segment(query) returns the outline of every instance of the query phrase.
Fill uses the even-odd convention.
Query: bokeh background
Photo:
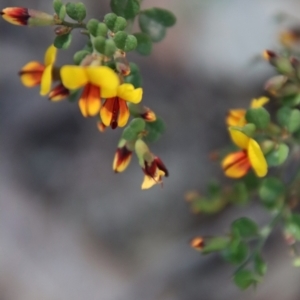
[[[273,72],[266,62],[255,59],[266,48],[276,49],[278,32],[288,24],[277,24],[275,15],[281,12],[297,15],[300,10],[300,1],[284,0],[186,0],[144,0],[143,7],[159,6],[172,10],[178,17],[177,25],[168,31],[166,39],[155,47],[152,55],[147,58],[131,54],[130,59],[139,63],[144,79],[144,104],[154,109],[166,122],[167,130],[162,139],[151,147],[152,151],[161,157],[169,169],[170,175],[162,188],[157,186],[147,191],[139,190],[143,175],[135,158],[125,173],[115,175],[110,168],[121,130],[109,131],[103,134],[97,131],[94,120],[82,119],[77,105],[67,102],[51,103],[38,95],[38,89],[27,89],[21,85],[17,73],[24,64],[31,60],[42,60],[45,50],[54,39],[52,28],[29,28],[13,26],[0,20],[0,118],[1,122],[0,209],[0,300],[79,300],[84,299],[119,300],[198,300],[251,299],[296,300],[300,298],[299,282],[300,278],[299,269],[293,268],[288,250],[279,234],[271,236],[264,253],[269,267],[265,280],[256,290],[241,292],[231,283],[232,268],[215,255],[204,257],[189,247],[189,240],[197,234],[216,234],[225,232],[234,218],[249,215],[263,225],[270,218],[254,205],[245,208],[230,208],[215,217],[193,215],[184,199],[185,192],[192,189],[203,191],[211,178],[224,179],[219,167],[208,160],[209,152],[226,144],[228,140],[223,118],[230,107],[247,107],[250,99],[262,95],[264,82]],[[24,6],[52,12],[52,0],[0,0],[0,6]],[[109,0],[85,0],[90,17],[102,18],[109,10]],[[85,41],[75,33],[71,49],[59,53],[59,63],[71,63],[74,51],[81,48]]]

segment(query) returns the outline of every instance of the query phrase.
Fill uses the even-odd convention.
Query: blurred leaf
[[[81,51],[77,51],[74,55],[73,58],[74,62],[76,65],[80,65],[81,62],[88,54],[89,56],[90,52],[86,50],[79,50]]]
[[[149,35],[145,33],[135,33],[134,36],[136,37],[137,41],[137,46],[136,51],[142,55],[149,55],[152,51],[152,41]]]
[[[146,122],[141,118],[135,118],[131,120],[131,121],[128,125],[124,130],[122,136],[122,138],[128,141],[131,141],[137,139],[139,133],[143,131],[145,128]]]
[[[246,184],[243,182],[236,182],[238,183],[234,183],[233,186],[232,193],[230,193],[229,198],[230,196],[229,201],[236,204],[245,204],[248,202],[249,198],[249,196]]]
[[[72,38],[72,36],[69,32],[69,34],[66,34],[58,36],[54,39],[54,46],[59,49],[66,49],[70,46]]]
[[[295,213],[291,215],[286,224],[286,229],[295,239],[299,241],[300,239],[300,214],[296,213]]]
[[[244,217],[236,220],[231,224],[231,230],[236,233],[238,233],[240,237],[245,238],[247,238],[255,236],[258,234],[259,229],[257,225],[253,220],[252,220],[248,218]]]
[[[292,109],[288,107],[283,107],[278,110],[277,115],[278,122],[283,126],[290,132],[292,133],[295,132],[300,129],[300,111],[297,109]]]
[[[132,19],[139,13],[140,9],[140,4],[138,0],[111,0],[110,5],[112,12],[119,16],[123,17],[128,20],[131,19]]]
[[[126,26],[127,26],[127,22],[125,18],[115,15],[117,14],[111,13],[107,13],[104,18],[104,22],[111,31],[115,33],[116,32],[123,30],[125,30]]]
[[[259,129],[263,129],[267,127],[270,122],[270,115],[268,111],[263,107],[258,107],[260,108],[249,108],[246,113],[246,118],[247,122],[252,123]]]
[[[289,148],[286,144],[282,143],[272,150],[267,154],[265,156],[268,166],[278,166],[284,163],[286,160],[288,156],[289,152]]]
[[[267,270],[267,266],[265,262],[262,258],[260,254],[257,253],[254,257],[254,268],[255,272],[261,276],[264,276]]]
[[[209,238],[206,240],[205,241],[203,249],[201,250],[202,254],[208,254],[214,252],[220,251],[224,249],[228,246],[229,242],[229,238],[227,237],[212,237],[214,238]]]
[[[282,97],[282,104],[286,106],[292,106],[290,107],[296,106],[300,104],[300,93],[293,95],[284,97],[283,99]]]
[[[234,239],[229,245],[223,252],[224,259],[231,263],[236,264],[241,264],[246,258],[248,253],[248,249],[247,244],[243,242],[238,239]]]
[[[234,274],[234,278],[233,278],[235,283],[241,290],[245,290],[246,289],[252,285],[255,285],[257,282],[257,280],[254,274],[249,270],[245,269],[241,269]]]
[[[259,189],[259,195],[262,202],[267,208],[272,209],[276,207],[279,203],[280,198],[284,195],[285,191],[285,186],[278,178],[272,177],[267,178],[263,179],[262,183]]]
[[[154,142],[158,140],[164,132],[165,130],[165,124],[163,120],[159,117],[153,122],[148,122],[147,121],[145,130],[148,132],[145,138],[145,141],[148,142]]]
[[[135,63],[130,63],[130,70],[131,70],[129,75],[123,78],[126,83],[130,83],[133,84],[135,88],[138,88],[142,86],[142,78],[140,73],[139,68]]]

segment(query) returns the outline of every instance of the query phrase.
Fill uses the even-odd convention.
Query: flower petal
[[[249,170],[251,166],[249,160],[245,151],[238,151],[240,152],[236,152],[228,154],[223,160],[221,164],[224,172],[226,176],[233,178],[239,178],[245,175]]]
[[[88,77],[86,72],[86,68],[79,66],[66,65],[61,68],[60,72],[62,81],[64,86],[69,89],[77,89],[84,86],[88,83]]]
[[[239,148],[243,149],[247,149],[250,138],[243,133],[233,128],[229,128],[229,132],[232,140]]]
[[[53,65],[56,59],[57,52],[57,48],[52,45],[46,50],[46,51],[44,59],[45,66]]]
[[[28,20],[30,17],[29,12],[28,14],[28,9],[24,7],[8,7],[4,9],[0,12],[1,16],[2,14],[3,19],[10,23],[14,25],[18,25],[23,26],[28,24]]]
[[[118,85],[119,87],[119,79],[117,75],[113,70],[108,67],[104,66],[88,66],[90,67],[86,67],[86,70],[89,81],[93,84],[105,90],[110,90],[114,91],[114,94],[109,97],[116,96],[117,90],[116,92]],[[104,98],[105,98],[102,94],[102,90],[100,95]]]
[[[233,110],[229,110],[228,114],[226,118],[226,124],[229,126],[244,126],[246,123],[245,117],[246,111],[245,109],[235,109]]]
[[[125,101],[121,99],[119,99],[119,109],[118,126],[120,127],[124,127],[126,125],[130,115],[129,110]]]
[[[41,81],[41,85],[40,94],[43,96],[47,95],[50,91],[52,82],[52,73],[53,65],[48,65],[45,69],[42,76]]]
[[[265,158],[261,149],[259,145],[254,139],[250,139],[248,147],[248,155],[251,165],[255,172],[258,177],[263,177],[267,174],[268,166]]]
[[[133,85],[128,83],[124,83],[118,87],[118,96],[123,99],[129,102],[131,102],[136,104],[140,102],[142,98],[143,90],[144,89],[140,88],[135,89]]]
[[[41,82],[42,75],[44,71],[45,67],[40,63],[36,61],[32,61],[32,62],[27,63],[20,71],[19,73],[22,84],[26,86],[27,87],[32,87],[40,84]]]
[[[109,98],[107,99],[106,99],[100,111],[100,116],[102,121],[105,126],[110,126],[112,120],[113,114],[113,109],[115,98]]]
[[[48,96],[49,96],[49,100],[53,101],[54,102],[62,100],[69,96],[70,93],[68,89],[67,89],[61,84],[60,84],[55,87],[55,88],[51,90]]]
[[[83,116],[86,117],[94,116],[99,113],[99,112],[101,105],[100,94],[99,87],[95,86],[91,84],[87,84],[84,89],[80,99],[79,102],[79,107]]]
[[[267,103],[269,102],[269,98],[265,97],[261,97],[257,99],[253,99],[251,103],[251,108],[258,108],[263,106]]]
[[[115,155],[113,163],[113,170],[116,172],[122,172],[126,169],[129,164],[131,160],[132,155],[132,151],[128,150],[126,146],[121,147],[123,148],[118,148]]]

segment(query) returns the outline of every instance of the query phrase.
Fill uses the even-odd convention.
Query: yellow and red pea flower
[[[223,159],[221,164],[226,176],[233,178],[240,178],[247,174],[252,167],[255,173],[258,177],[263,177],[267,174],[268,166],[266,160],[260,147],[258,143],[253,139],[247,136],[243,133],[238,130],[233,128],[229,128],[229,131],[232,141],[242,150],[229,154]]]
[[[152,187],[153,185],[158,184],[162,184],[162,177],[164,176],[168,177],[169,174],[167,169],[159,157],[152,155],[152,161],[149,162],[145,160],[144,163],[144,167],[142,167],[143,171],[145,175],[141,188],[142,189],[148,189]]]
[[[46,50],[44,58],[44,64],[37,61],[32,61],[26,64],[19,72],[20,78],[23,85],[27,87],[32,87],[40,85],[40,94],[43,96],[47,95],[50,91],[49,99],[55,101],[61,100],[69,95],[69,92],[61,83],[50,92],[53,79],[54,65],[56,59],[57,53],[57,48],[52,45]]]
[[[226,118],[226,124],[229,126],[243,126],[247,123],[245,118],[246,112],[246,110],[244,109],[231,109],[233,110],[229,110],[229,111]],[[261,97],[257,99],[252,99],[250,106],[250,108],[258,108],[263,106],[267,103],[269,102],[269,98],[265,97]]]
[[[126,102],[130,102],[135,104],[139,103],[142,99],[143,89],[141,88],[137,88],[135,89],[133,85],[128,83],[122,83],[116,90],[116,94],[112,97],[106,98],[106,99],[100,111],[100,116],[102,121],[105,126],[110,126],[113,130],[117,127],[123,127],[126,125],[130,115],[129,109]]]
[[[133,147],[130,147],[130,145],[126,140],[122,139],[120,141],[116,152],[114,157],[113,164],[113,170],[117,173],[122,172],[126,169],[129,164],[131,160],[132,155],[132,151]]]
[[[108,67],[104,66],[80,66],[66,65],[62,67],[60,72],[63,85],[67,88],[71,90],[78,89],[83,87],[84,88],[79,101],[79,107],[81,112],[84,117],[94,116],[99,113],[101,106],[101,98],[107,98],[116,96],[116,91],[120,83],[117,74],[113,70]]]
[[[23,7],[8,7],[3,9],[0,13],[1,14],[3,19],[10,23],[14,25],[25,26],[27,25],[32,26],[43,26],[54,25],[55,23],[54,17],[51,15],[43,12],[30,9]]]

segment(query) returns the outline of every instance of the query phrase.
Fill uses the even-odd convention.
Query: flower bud
[[[72,29],[71,27],[63,26],[60,26],[56,27],[54,31],[57,36],[65,35],[66,34],[70,33]]]
[[[54,25],[55,23],[54,17],[51,15],[43,12],[30,9],[23,7],[9,7],[4,9],[3,9],[0,14],[2,15],[3,19],[12,24],[22,26],[28,25],[29,26],[47,26]]]
[[[132,155],[132,151],[130,145],[126,140],[122,139],[121,139],[118,145],[117,152],[116,150],[115,156],[113,162],[113,169],[116,173],[121,172],[122,172],[126,169],[129,164],[131,160]]]
[[[59,85],[58,85],[51,91],[50,92],[48,96],[49,98],[49,100],[54,101],[54,102],[59,101],[64,99],[70,95],[70,91],[66,88],[64,86],[61,82]]]
[[[277,95],[286,83],[288,79],[286,76],[281,75],[277,75],[269,79],[266,83],[264,87],[266,91],[267,91],[273,95]]]

